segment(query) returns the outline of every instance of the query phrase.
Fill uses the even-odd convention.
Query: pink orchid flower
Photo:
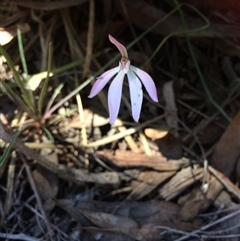
[[[158,102],[157,92],[156,87],[153,80],[149,74],[138,68],[131,65],[129,60],[127,51],[125,47],[109,34],[109,40],[117,47],[120,52],[122,56],[119,66],[109,70],[105,72],[99,77],[97,79],[92,88],[88,97],[91,98],[95,96],[100,92],[113,76],[115,76],[110,85],[108,93],[108,98],[109,116],[110,114],[109,120],[110,124],[113,124],[117,117],[119,112],[122,92],[122,87],[124,78],[127,73],[127,75],[130,91],[130,97],[132,109],[132,114],[134,121],[138,122],[140,115],[143,98],[142,83],[153,101]]]

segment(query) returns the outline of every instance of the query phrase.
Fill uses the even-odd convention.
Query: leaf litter
[[[54,112],[43,126],[39,125],[12,100],[1,84],[0,99],[0,155],[4,153],[16,132],[29,125],[16,140],[10,153],[0,167],[0,239],[7,240],[159,240],[239,240],[240,198],[240,181],[239,74],[239,23],[233,13],[224,17],[221,8],[217,12],[204,8],[204,12],[211,22],[211,27],[199,32],[192,31],[205,24],[197,13],[185,6],[183,10],[190,33],[191,44],[213,100],[231,117],[230,123],[213,105],[199,79],[184,36],[175,32],[185,30],[177,11],[152,30],[128,50],[134,65],[143,66],[162,40],[169,34],[175,35],[167,41],[145,69],[153,78],[157,87],[159,103],[152,103],[145,93],[140,123],[133,123],[131,116],[131,109],[127,84],[123,84],[123,94],[119,117],[111,127],[108,122],[107,97],[106,89],[94,99],[88,100],[90,85],[61,105],[61,109]],[[117,52],[108,42],[107,37],[109,33],[116,36],[125,46],[175,8],[172,1],[163,1],[163,5],[146,0],[136,1],[89,1],[20,1],[6,0],[0,7],[2,16],[0,26],[1,43],[9,54],[18,73],[24,77],[23,67],[20,60],[16,34],[17,26],[22,30],[25,54],[35,98],[39,97],[41,88],[47,76],[48,46],[51,41],[54,47],[53,68],[58,70],[51,75],[44,108],[49,104],[53,91],[61,84],[65,84],[53,101],[59,101],[115,57]],[[0,56],[0,78],[20,95],[11,71],[4,56]],[[72,68],[65,66],[73,62]],[[81,59],[78,65],[73,63]]]

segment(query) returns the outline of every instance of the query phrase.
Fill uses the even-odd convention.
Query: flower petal
[[[130,68],[131,69],[132,69],[142,82],[147,91],[149,95],[153,101],[158,102],[158,99],[156,87],[154,82],[150,75],[144,71],[136,67],[131,65]]]
[[[108,36],[110,41],[111,42],[117,47],[120,52],[122,56],[123,57],[128,59],[128,54],[126,48],[113,37],[109,34]]]
[[[105,72],[99,77],[97,79],[92,88],[90,92],[90,95],[87,97],[91,98],[97,95],[105,86],[112,77],[118,72],[119,68],[120,67],[116,67],[114,68],[109,70]]]
[[[108,94],[108,98],[109,116],[110,114],[109,120],[110,124],[113,124],[116,119],[118,115],[120,106],[122,91],[122,87],[125,74],[123,71],[120,71],[117,75],[113,80],[109,88]]]
[[[127,73],[129,85],[130,91],[130,97],[132,109],[132,113],[133,119],[137,122],[138,122],[140,115],[142,105],[143,97],[142,85],[139,79],[134,72],[130,69],[128,73]]]

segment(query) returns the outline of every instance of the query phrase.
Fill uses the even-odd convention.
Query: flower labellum
[[[113,76],[115,76],[110,85],[108,93],[108,98],[109,116],[110,114],[109,120],[110,124],[113,124],[117,117],[119,112],[122,92],[122,87],[125,74],[127,74],[130,92],[130,98],[132,109],[132,114],[134,121],[138,122],[140,115],[143,98],[142,83],[153,101],[158,102],[157,92],[156,87],[153,80],[149,74],[138,68],[131,65],[129,60],[127,51],[125,47],[109,34],[109,40],[117,47],[120,52],[122,56],[118,66],[105,72],[99,77],[97,79],[92,88],[88,97],[91,98],[95,96],[100,92]]]

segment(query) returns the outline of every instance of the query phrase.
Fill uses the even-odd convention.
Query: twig
[[[165,229],[163,230],[165,231],[160,234],[162,235],[167,232],[169,232],[179,234],[184,234],[189,236],[187,237],[192,237],[208,239],[223,239],[236,238],[240,237],[240,234],[236,234],[222,235],[210,235],[212,234],[206,235],[207,234],[202,235],[202,233],[195,234],[186,232],[184,231],[179,230],[167,227],[168,226],[155,226],[155,228],[161,229]],[[181,239],[178,239],[174,241],[177,241]]]
[[[228,215],[224,217],[217,220],[216,221],[206,225],[205,226],[186,235],[174,241],[181,241],[186,239],[192,236],[192,235],[199,234],[199,232],[200,232],[214,226],[231,218],[237,215],[240,215],[240,209],[235,212],[231,213]],[[222,236],[218,237],[218,238],[222,238],[220,237]],[[239,235],[238,236],[239,238]]]
[[[24,206],[30,210],[32,212],[38,217],[40,218],[44,218],[42,214],[37,210],[32,207],[31,205],[26,202],[24,202]],[[57,225],[52,224],[52,226],[54,229],[55,230],[65,237],[67,238],[68,237],[66,233],[65,233],[60,229],[59,228]],[[40,239],[43,240],[45,239]]]
[[[51,225],[51,224],[44,209],[41,198],[40,197],[34,180],[32,176],[32,174],[30,170],[29,166],[26,161],[25,158],[21,152],[20,155],[23,162],[25,169],[27,173],[30,184],[34,193],[40,210],[43,215],[44,219],[45,222],[48,230],[49,235],[51,236],[53,235],[53,231]]]
[[[39,241],[39,239],[34,238],[30,236],[26,235],[22,233],[18,234],[12,234],[4,233],[0,233],[0,238],[9,239],[17,240],[30,241]]]
[[[155,226],[155,228],[160,229],[164,229],[164,230],[161,234],[161,236],[165,234],[166,232],[177,233],[175,234],[189,235],[189,233],[185,231],[179,230],[172,228],[171,228],[167,226],[161,226],[157,225],[159,226]],[[194,237],[198,237],[198,235],[196,234],[192,234],[189,236]]]

